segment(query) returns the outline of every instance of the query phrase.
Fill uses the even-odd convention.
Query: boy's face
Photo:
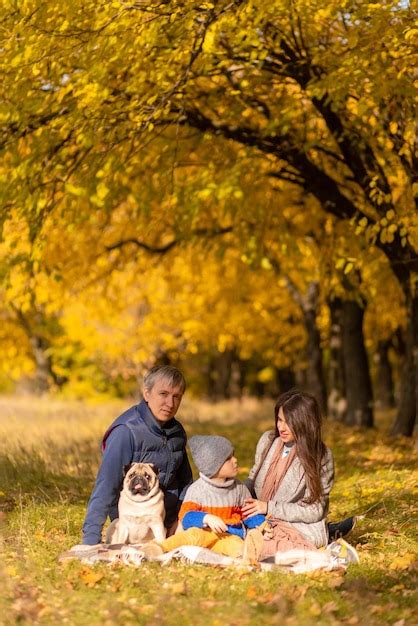
[[[233,455],[227,459],[218,471],[214,477],[215,478],[222,478],[224,479],[233,478],[237,475],[238,471],[238,465],[236,457]]]

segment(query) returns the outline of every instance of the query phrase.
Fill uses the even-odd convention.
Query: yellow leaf
[[[414,39],[416,36],[418,39],[418,29],[415,29],[413,28],[409,30],[405,33],[405,38],[408,42],[410,39]]]
[[[175,583],[170,587],[170,591],[175,595],[179,594],[182,595],[186,595],[187,593],[187,587],[185,581]]]
[[[212,29],[208,29],[204,40],[203,47],[204,52],[209,53],[213,51],[215,42],[215,33]]]
[[[401,570],[408,569],[409,566],[417,560],[417,555],[413,553],[407,553],[397,557],[390,563],[389,568],[391,570]]]
[[[66,183],[65,188],[66,191],[72,194],[80,197],[81,196],[85,195],[86,190],[82,187],[78,187],[70,183]]]
[[[19,65],[19,64],[22,60],[22,56],[23,55],[19,54],[12,59],[10,63],[11,67],[15,67]]]
[[[272,267],[271,263],[267,257],[263,257],[261,261],[261,267],[264,269],[268,270],[272,269]]]
[[[90,587],[94,587],[99,581],[103,579],[103,574],[99,572],[89,568],[84,570],[80,573],[80,577],[86,586]]]
[[[314,616],[319,616],[321,613],[321,609],[320,605],[316,602],[312,604],[309,609],[309,613]]]
[[[17,575],[17,570],[15,566],[9,565],[4,568],[4,573],[5,571],[6,575],[11,576],[13,577]]]
[[[107,196],[109,192],[109,188],[102,182],[100,182],[96,189],[96,193],[99,199],[102,200]]]

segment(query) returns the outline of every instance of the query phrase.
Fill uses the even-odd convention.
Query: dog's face
[[[123,484],[124,490],[130,499],[133,499],[139,501],[146,500],[149,496],[154,494],[159,487],[158,474],[158,469],[155,465],[146,463],[134,463],[124,468],[126,473]]]

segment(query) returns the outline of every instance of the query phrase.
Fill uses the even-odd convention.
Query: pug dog
[[[164,504],[164,497],[159,485],[158,474],[158,469],[155,465],[146,463],[133,463],[125,468],[125,475],[118,505],[119,517],[111,522],[106,532],[106,543],[111,544],[132,544],[143,543],[154,539],[158,542],[164,540],[166,536],[166,530],[164,526],[165,509]]]

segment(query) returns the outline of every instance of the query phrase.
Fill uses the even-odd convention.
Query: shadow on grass
[[[47,503],[61,502],[74,503],[85,502],[91,492],[94,479],[100,460],[100,454],[95,443],[87,440],[62,446],[50,443],[46,440],[44,451],[20,447],[7,454],[0,453],[0,510],[5,512],[13,510],[19,504],[30,502]]]

